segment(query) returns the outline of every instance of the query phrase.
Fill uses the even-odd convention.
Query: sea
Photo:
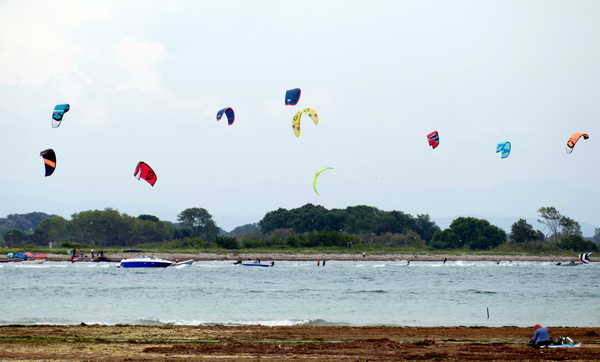
[[[200,261],[193,265],[154,269],[125,269],[117,267],[117,263],[49,262],[38,264],[0,263],[0,325],[20,324],[25,325],[51,324],[56,325],[85,324],[194,325],[345,325],[432,326],[530,326],[537,323],[553,326],[600,326],[600,263],[568,267],[557,266],[552,262],[476,262],[466,261],[430,262],[332,261],[317,267],[316,262],[276,261],[274,267],[265,268],[234,265],[229,261]]]

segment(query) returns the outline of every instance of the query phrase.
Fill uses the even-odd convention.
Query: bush
[[[146,243],[137,245],[138,248],[145,249],[157,248],[158,249],[214,249],[218,247],[217,244],[203,240],[202,238],[197,237],[193,238],[189,237],[187,238],[174,240],[161,242],[151,243]]]
[[[88,245],[83,243],[75,242],[64,242],[60,244],[62,248],[70,248],[77,249],[77,248],[81,249],[88,248],[92,248]]]
[[[221,247],[227,249],[239,249],[239,244],[236,238],[232,237],[222,236],[216,238],[216,244]]]
[[[572,235],[562,239],[559,243],[559,247],[562,249],[575,251],[578,252],[583,252],[598,251],[598,246],[594,243],[592,241],[586,240],[582,237],[578,235]]]
[[[432,248],[441,249],[449,249],[458,248],[462,246],[462,244],[457,236],[451,229],[446,229],[442,231],[439,230],[435,232],[429,244]]]

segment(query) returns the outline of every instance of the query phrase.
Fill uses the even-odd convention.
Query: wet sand
[[[401,327],[299,326],[277,327],[251,326],[131,326],[127,325],[111,326],[0,326],[0,360],[98,360],[115,361],[164,360],[206,360],[235,361],[255,359],[274,360],[324,361],[339,360],[347,361],[366,360],[591,360],[600,360],[600,328],[582,328],[550,327],[551,336],[569,336],[584,345],[580,348],[535,350],[525,346],[532,333],[532,328],[504,327]]]

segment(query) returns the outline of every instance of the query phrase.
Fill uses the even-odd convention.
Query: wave
[[[134,321],[133,324],[146,325],[165,325],[198,326],[210,326],[214,325],[235,326],[247,326],[251,325],[272,326],[287,326],[308,325],[312,325],[316,326],[321,325],[340,325],[342,324],[319,319],[310,320],[312,319],[300,320],[291,319],[275,320],[241,320],[221,321],[189,320],[171,320],[149,319],[140,319]]]

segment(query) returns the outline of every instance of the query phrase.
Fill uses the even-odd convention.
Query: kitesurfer
[[[552,341],[549,335],[549,331],[546,327],[542,327],[539,323],[534,326],[534,334],[528,345],[534,348],[546,347],[552,343]]]
[[[443,261],[443,264],[445,264],[447,260],[447,257],[445,257]]]
[[[322,265],[324,268],[325,266],[326,260],[323,260]]]

